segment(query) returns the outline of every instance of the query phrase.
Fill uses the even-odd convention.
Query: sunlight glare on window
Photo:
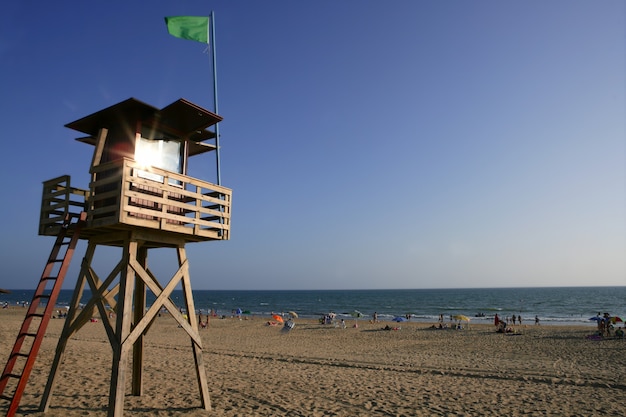
[[[147,145],[145,140],[138,143],[138,145],[135,154],[135,160],[144,168],[149,168],[158,164],[161,159],[157,148],[156,150],[153,146]]]

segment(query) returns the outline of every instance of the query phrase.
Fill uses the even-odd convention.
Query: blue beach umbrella
[[[396,317],[391,320],[397,322],[402,322],[406,321],[406,318],[399,316]]]

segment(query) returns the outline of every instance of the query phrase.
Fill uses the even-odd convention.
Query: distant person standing
[[[521,327],[522,323],[522,319],[521,315],[518,315],[518,323]]]
[[[535,325],[540,325],[540,321],[538,316],[536,314],[535,319]]]

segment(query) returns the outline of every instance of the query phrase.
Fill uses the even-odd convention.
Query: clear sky
[[[1,172],[3,180],[0,288],[35,288],[55,239],[37,235],[42,181],[69,173],[75,186],[87,188],[92,147],[74,141],[80,134],[63,125],[132,96],[160,108],[182,97],[212,109],[212,86],[209,59],[202,44],[168,36],[163,16],[206,15],[215,10],[222,165],[222,184],[233,189],[232,240],[187,245],[194,289],[347,289],[626,285],[625,5],[624,1],[391,1],[350,0],[338,1],[75,1],[51,2],[11,0],[2,4],[3,24],[0,28],[0,115],[2,122]],[[213,174],[212,159],[197,157],[195,176],[206,180]],[[73,287],[86,244],[81,243],[64,287]],[[167,274],[172,261],[165,255],[149,259],[155,274]],[[104,253],[103,266],[118,261],[118,253]]]

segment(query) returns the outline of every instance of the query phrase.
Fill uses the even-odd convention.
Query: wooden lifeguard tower
[[[123,415],[127,364],[132,357],[132,395],[142,395],[143,342],[145,334],[160,311],[165,308],[190,337],[194,358],[202,408],[210,410],[211,406],[202,354],[202,345],[196,318],[185,248],[186,243],[229,239],[232,190],[222,186],[187,176],[189,157],[217,150],[216,136],[208,128],[221,121],[221,117],[182,98],[161,109],[131,98],[65,125],[86,135],[76,140],[95,146],[90,169],[91,179],[88,191],[72,187],[67,175],[44,182],[39,234],[57,239],[10,357],[0,380],[0,396],[11,401],[8,416],[14,415],[34,361],[75,246],[77,239],[88,240],[87,248],[40,406],[40,411],[47,411],[51,401],[54,384],[69,338],[90,320],[94,309],[98,311],[112,349],[112,366],[108,416]],[[178,259],[177,271],[165,281],[157,277],[148,267],[148,251],[157,248],[169,248],[175,251]],[[98,246],[121,247],[121,258],[107,276],[98,276],[92,266]],[[171,298],[172,290],[181,285],[184,296],[184,306],[176,306]],[[10,379],[19,381],[12,397],[3,394]],[[92,296],[83,308],[79,308],[87,284]],[[40,299],[48,299],[44,314],[36,312]],[[154,296],[155,301],[147,308],[147,291]],[[183,315],[178,309],[184,309],[188,315]]]

